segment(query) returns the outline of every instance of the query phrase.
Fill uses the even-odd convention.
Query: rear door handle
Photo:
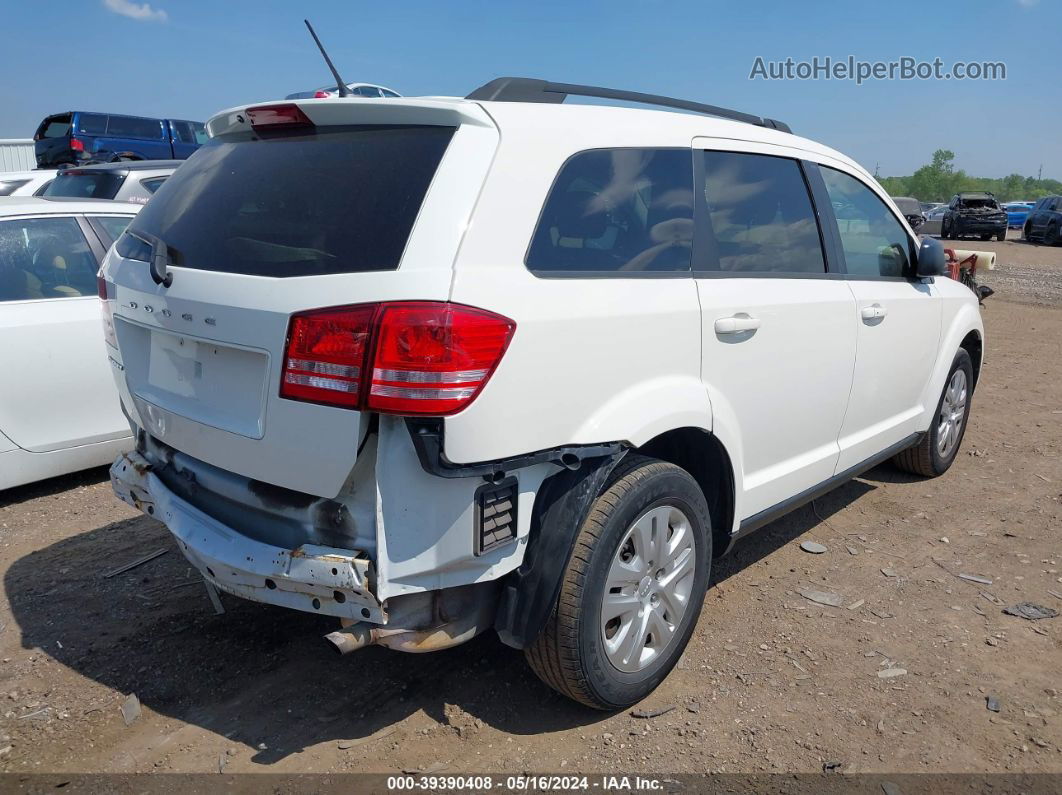
[[[871,320],[885,318],[888,312],[887,308],[883,307],[878,304],[873,304],[875,305],[866,306],[861,309],[861,316],[863,320]]]
[[[761,322],[759,319],[745,314],[738,314],[730,317],[718,318],[715,322],[714,326],[716,334],[738,334],[743,332],[754,331],[760,328]]]

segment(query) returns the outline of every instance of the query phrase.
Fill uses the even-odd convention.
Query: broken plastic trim
[[[547,449],[523,455],[466,464],[456,464],[445,458],[443,421],[439,418],[418,418],[406,417],[406,423],[421,466],[427,473],[446,478],[459,478],[481,476],[492,482],[499,480],[508,472],[542,463],[552,463],[570,470],[578,470],[585,459],[615,456],[625,449],[621,442],[566,446]]]

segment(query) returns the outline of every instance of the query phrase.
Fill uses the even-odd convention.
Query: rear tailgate
[[[170,246],[172,283],[168,288],[154,283],[135,238],[120,241],[105,261],[104,276],[116,284],[115,329],[119,350],[114,352],[120,389],[128,411],[147,432],[189,455],[250,478],[323,497],[335,497],[349,476],[368,417],[355,410],[281,398],[279,391],[291,314],[317,308],[390,300],[448,300],[453,260],[496,143],[497,132],[475,104],[455,102],[335,99],[302,104],[317,128],[251,132],[243,109],[219,115],[210,124],[215,140],[195,153],[155,194],[129,231],[158,236]]]

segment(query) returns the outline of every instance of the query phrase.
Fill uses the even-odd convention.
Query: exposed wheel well
[[[978,380],[981,367],[983,351],[983,345],[980,335],[975,331],[971,331],[964,338],[959,346],[966,350],[970,356],[973,366],[973,379],[975,388]]]
[[[719,556],[729,547],[734,515],[734,485],[732,465],[728,454],[716,437],[703,429],[688,427],[665,432],[638,448],[638,453],[672,463],[684,469],[691,474],[701,487],[708,505],[713,525],[713,551],[715,556]]]

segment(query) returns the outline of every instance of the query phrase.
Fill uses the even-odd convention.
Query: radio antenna
[[[336,81],[338,93],[339,97],[345,97],[350,95],[351,93],[342,79],[322,44],[310,22],[306,19],[303,20],[321,53],[329,69],[332,73]]]

